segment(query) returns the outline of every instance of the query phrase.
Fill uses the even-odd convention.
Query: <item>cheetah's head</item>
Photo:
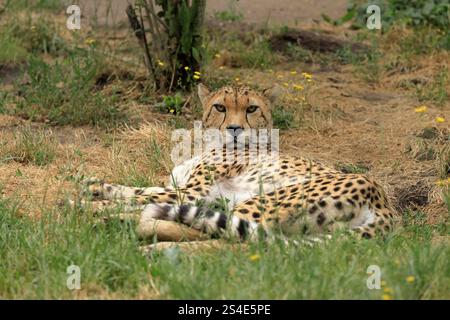
[[[226,86],[214,91],[210,91],[205,85],[201,84],[198,87],[198,93],[203,109],[203,123],[206,128],[216,128],[220,130],[229,130],[240,131],[244,129],[249,129],[272,128],[271,106],[276,98],[279,91],[278,87],[274,87],[258,92],[248,87],[238,87]]]

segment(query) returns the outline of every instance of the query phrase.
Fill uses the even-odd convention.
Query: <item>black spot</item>
[[[187,196],[188,200],[192,201],[195,200],[195,197],[191,195],[189,195]]]
[[[241,238],[241,239],[245,239],[248,231],[249,226],[249,222],[245,220],[241,219],[240,218],[239,224],[237,229],[238,233]]]
[[[172,207],[173,206],[167,205],[163,205],[158,207],[157,217],[163,220],[167,219],[168,217],[168,213]]]
[[[260,214],[255,212],[255,213],[252,214],[252,217],[255,218],[260,218],[261,215]]]
[[[381,205],[378,203],[376,203],[375,206],[377,209],[381,209]]]
[[[334,189],[332,190],[336,192],[340,190],[340,187],[338,186],[334,188]]]
[[[180,206],[178,211],[179,221],[184,222],[185,220],[185,218],[190,208],[190,205],[185,205],[187,204]]]
[[[225,214],[221,214],[220,213],[219,218],[217,222],[217,227],[220,229],[225,229],[226,227],[227,220],[227,216]]]
[[[308,210],[310,214],[314,214],[318,209],[318,207],[314,205],[315,206],[313,206]]]
[[[338,201],[336,203],[335,201],[335,206],[338,210],[342,210],[343,206],[342,202]]]
[[[355,215],[354,212],[352,212],[346,217],[346,221],[352,221],[350,220],[354,219]]]
[[[318,203],[320,207],[325,207],[327,205],[326,201],[322,200],[320,201],[318,202],[320,203]]]
[[[282,164],[281,169],[288,169],[288,166],[284,165],[283,166]]]
[[[366,239],[370,239],[372,237],[369,233],[365,232],[364,231],[361,235],[362,237]]]
[[[298,191],[298,187],[295,187],[291,189],[291,192],[294,193]]]
[[[240,209],[239,208],[239,212],[243,214],[246,214],[250,211],[248,209],[244,208]]]
[[[360,200],[359,199],[359,196],[356,194],[352,196],[352,199],[356,201]]]
[[[352,182],[347,182],[344,186],[348,188],[352,186],[353,185]]]
[[[322,213],[320,213],[317,217],[317,224],[320,226],[324,223],[325,219],[326,219],[324,214]]]
[[[359,179],[358,178],[357,183],[363,185],[361,184],[365,184],[365,181],[361,179]]]
[[[202,188],[200,187],[198,187],[193,189],[195,190],[193,191],[200,192],[202,191]]]
[[[212,218],[215,214],[215,212],[213,210],[209,209],[204,213],[204,216],[208,218]]]
[[[292,206],[291,203],[287,203],[283,204],[283,206],[284,208],[288,208]]]
[[[319,194],[318,193],[314,193],[310,196],[315,197],[319,196]]]
[[[383,225],[384,224],[384,220],[380,219],[378,222],[379,225]]]
[[[281,189],[278,193],[281,195],[283,195],[286,191],[282,189],[282,191]]]

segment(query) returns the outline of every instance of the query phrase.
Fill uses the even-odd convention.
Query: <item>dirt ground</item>
[[[425,128],[436,128],[437,135],[429,140],[437,149],[447,153],[450,115],[450,104],[440,107],[429,104],[427,113],[418,113],[414,110],[422,104],[408,90],[398,89],[401,81],[413,81],[419,78],[430,79],[443,68],[448,69],[450,58],[449,52],[436,54],[419,61],[413,70],[394,74],[383,71],[378,83],[367,82],[356,76],[352,65],[335,65],[326,69],[317,64],[286,61],[275,66],[273,70],[227,69],[223,72],[230,77],[239,76],[245,82],[270,86],[275,82],[296,81],[304,71],[313,74],[314,84],[308,96],[309,107],[304,109],[305,120],[299,128],[281,131],[281,151],[289,154],[300,155],[321,160],[330,165],[342,163],[357,164],[368,168],[368,174],[381,181],[400,209],[411,208],[423,210],[427,215],[428,222],[440,221],[448,215],[440,190],[436,183],[441,178],[440,157],[419,160],[411,150],[424,139],[417,135]],[[63,177],[81,172],[117,182],[116,164],[134,155],[133,151],[118,154],[107,140],[105,131],[88,127],[55,127],[50,128],[58,139],[58,158],[46,167],[10,162],[0,164],[0,181],[2,193],[9,196],[18,195],[26,208],[32,213],[40,214],[43,206],[51,207],[66,196],[66,191],[74,185]],[[304,26],[319,18],[322,12],[334,17],[340,17],[345,10],[347,1],[315,1],[263,0],[259,1],[241,0],[238,5],[239,12],[243,12],[247,23],[278,23]],[[149,122],[140,132],[118,132],[115,137],[125,145],[148,138],[146,132],[157,125],[157,132],[165,131],[163,122],[166,118],[148,111],[150,106],[133,102],[132,107]],[[0,115],[0,135],[3,142],[12,139],[12,131],[26,121],[16,117]],[[113,1],[113,21],[121,22],[126,1]],[[342,27],[334,28],[317,22],[317,26],[338,37],[351,31]],[[213,12],[227,8],[227,1],[209,1],[208,13],[211,18]],[[98,2],[89,1],[88,17],[92,19],[93,5]],[[155,174],[158,182],[164,181],[165,170]],[[446,119],[445,123],[435,123],[438,116]],[[218,70],[204,70],[213,73]],[[77,156],[79,150],[84,156]],[[135,160],[137,167],[140,160]],[[387,56],[380,59],[391,59]]]
[[[339,18],[344,14],[347,7],[347,0],[280,0],[276,1],[270,0],[207,0],[207,17],[213,18],[215,12],[220,11],[229,10],[233,8],[244,16],[244,21],[248,23],[278,25],[297,25],[295,24],[321,20],[321,14],[323,13],[335,19]],[[84,0],[77,1],[81,6],[83,13],[88,20],[95,21],[100,25],[109,25],[113,23],[120,23],[126,21],[125,9],[129,3],[124,0],[102,0],[98,1]]]

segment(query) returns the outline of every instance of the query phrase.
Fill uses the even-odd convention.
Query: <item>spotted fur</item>
[[[89,190],[99,198],[112,200],[117,199],[131,203],[142,211],[142,220],[157,219],[176,221],[213,235],[231,234],[243,239],[256,239],[259,235],[266,237],[276,225],[287,234],[307,234],[330,233],[337,229],[349,229],[365,238],[371,238],[378,234],[382,235],[392,230],[396,216],[382,187],[372,179],[364,175],[343,173],[310,159],[285,155],[278,156],[267,154],[254,161],[257,151],[248,149],[238,155],[235,149],[225,145],[221,148],[212,150],[175,168],[172,175],[175,181],[166,188],[131,188],[98,182],[90,183]],[[268,90],[258,93],[246,87],[227,87],[211,92],[204,86],[199,86],[199,95],[204,111],[203,119],[207,126],[225,129],[230,127],[251,128],[271,127],[270,107],[274,97],[274,90]],[[220,210],[211,209],[211,204],[224,199],[228,206]]]

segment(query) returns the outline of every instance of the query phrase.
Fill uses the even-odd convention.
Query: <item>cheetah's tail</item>
[[[224,213],[207,208],[190,204],[175,205],[167,204],[148,204],[145,208],[142,214],[141,221],[148,219],[153,219],[173,221],[179,222],[206,233],[214,235],[221,234],[228,232],[233,236],[238,237],[243,240],[250,239],[257,239],[259,234],[265,236],[266,232],[262,230],[258,233],[258,223],[248,221],[233,215],[228,216]]]

